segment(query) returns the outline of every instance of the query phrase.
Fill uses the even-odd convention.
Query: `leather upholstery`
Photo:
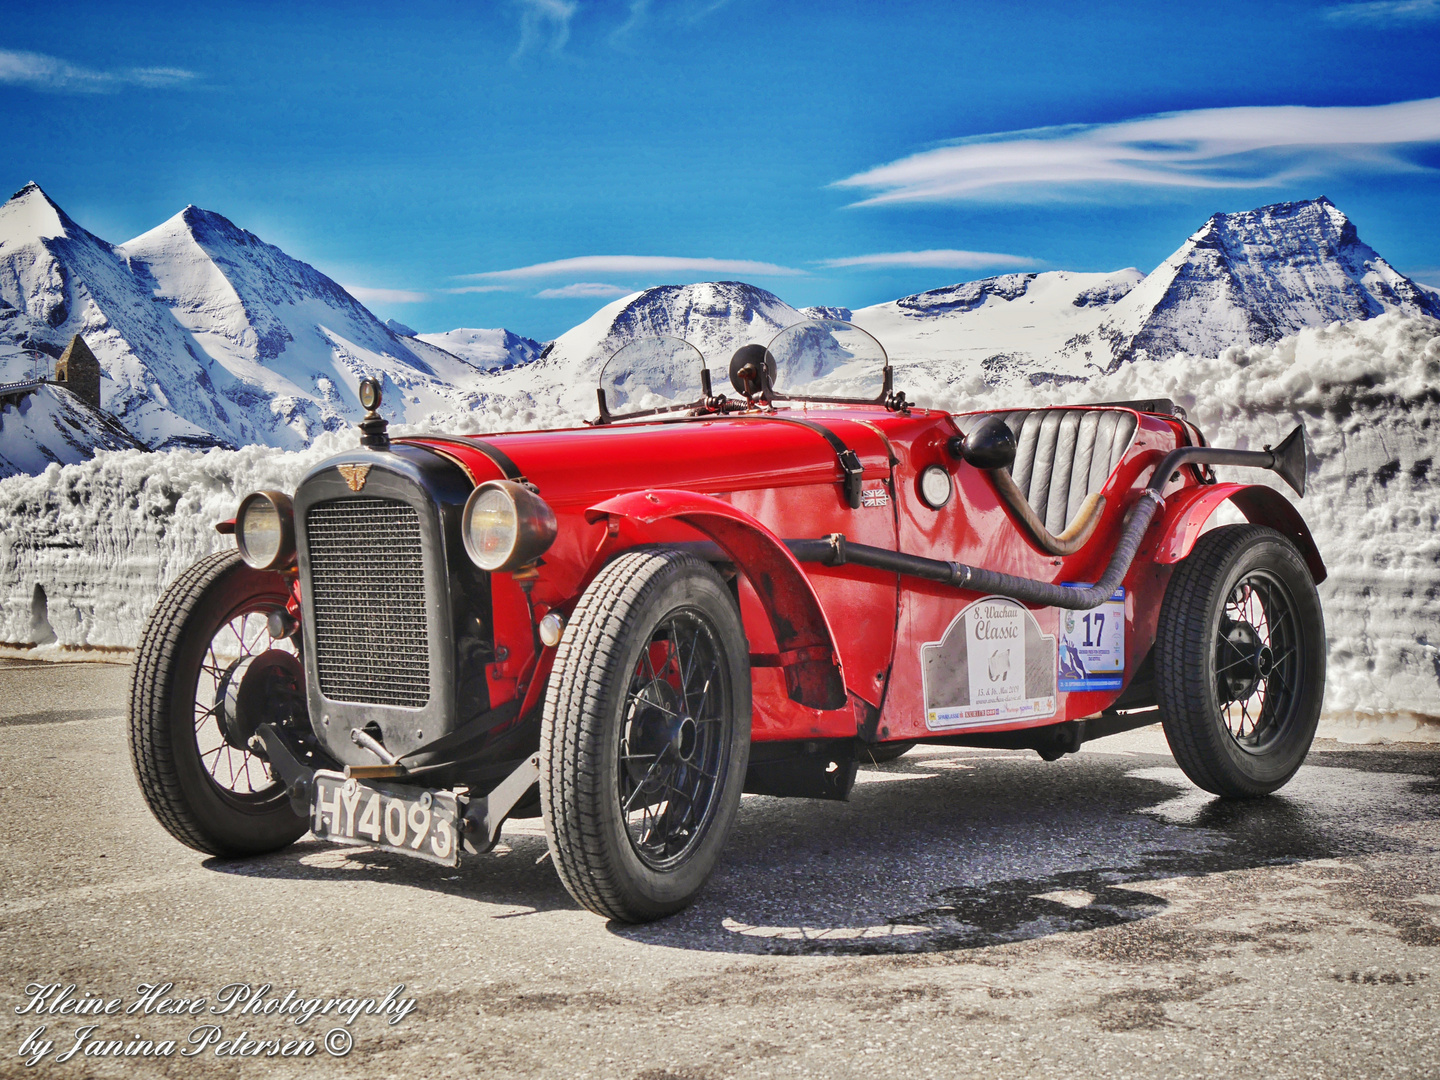
[[[1017,485],[1051,534],[1062,533],[1088,494],[1100,491],[1130,445],[1139,422],[1133,412],[1117,409],[1059,409],[1001,411],[989,415],[1001,416],[1017,438],[1017,454],[1011,473]]]

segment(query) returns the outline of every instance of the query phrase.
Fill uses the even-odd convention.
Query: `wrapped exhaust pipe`
[[[1081,589],[1006,574],[951,561],[931,559],[849,542],[842,533],[821,538],[785,541],[797,561],[834,566],[854,564],[939,582],[959,589],[999,595],[1032,604],[1087,611],[1108,599],[1126,576],[1148,528],[1165,501],[1160,493],[1175,471],[1186,464],[1222,464],[1266,468],[1277,472],[1303,497],[1306,475],[1304,426],[1298,426],[1278,447],[1255,452],[1196,446],[1178,448],[1165,455],[1120,528],[1122,533],[1104,573],[1095,584]]]

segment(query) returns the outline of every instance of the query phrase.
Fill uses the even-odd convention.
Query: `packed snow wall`
[[[1139,362],[1081,384],[991,388],[978,375],[956,378],[936,364],[898,365],[896,383],[918,401],[956,411],[1167,396],[1184,406],[1214,445],[1254,448],[1277,441],[1301,420],[1311,436],[1310,489],[1300,504],[1331,573],[1321,588],[1330,642],[1327,712],[1440,717],[1440,486],[1433,443],[1440,428],[1440,320],[1384,314],[1378,318],[1307,330],[1272,345],[1231,348],[1218,357]],[[312,449],[292,454],[255,446],[238,451],[110,452],[83,463],[0,480],[0,641],[81,646],[132,646],[163,586],[201,555],[233,542],[214,533],[213,523],[231,516],[241,495],[261,487],[291,490],[315,461],[356,443],[354,431],[324,434]],[[549,388],[542,398],[490,399],[485,410],[453,419],[450,429],[493,430],[577,422],[581,417],[555,413]],[[1280,484],[1267,473],[1223,469],[1224,476]]]

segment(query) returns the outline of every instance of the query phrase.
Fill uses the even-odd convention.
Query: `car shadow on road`
[[[969,949],[1137,922],[1166,910],[1167,900],[1144,887],[1148,881],[1415,848],[1390,827],[1440,816],[1440,748],[1427,753],[1333,752],[1315,755],[1281,794],[1254,801],[1219,800],[1193,787],[1168,755],[1092,752],[1045,764],[1032,753],[925,748],[894,763],[865,769],[847,803],[746,796],[721,863],[694,906],[647,926],[608,923],[610,932],[639,944],[691,950],[757,954],[893,954]],[[496,919],[578,909],[553,872],[538,821],[508,822],[498,849],[449,868],[369,848],[343,847],[308,838],[279,853],[245,860],[206,860],[216,872],[257,877],[400,885],[492,905]]]
[[[611,932],[635,941],[666,947],[742,953],[847,955],[917,953],[976,948],[1133,922],[1164,912],[1168,901],[1144,887],[1156,880],[1415,848],[1392,827],[1436,816],[1440,793],[1440,754],[1317,753],[1282,793],[1260,800],[1221,800],[1193,787],[1167,755],[1087,753],[1047,765],[1030,753],[929,752],[866,771],[847,804],[747,798],[726,859],[695,906],[667,920],[641,927],[610,923]]]
[[[353,883],[360,882],[404,886],[496,906],[502,910],[487,913],[493,918],[510,919],[552,910],[578,910],[578,906],[566,892],[550,864],[545,838],[529,822],[521,823],[522,832],[512,826],[493,852],[465,857],[453,868],[367,847],[343,846],[307,837],[288,848],[270,855],[237,860],[207,859],[202,865],[217,872],[256,877]]]

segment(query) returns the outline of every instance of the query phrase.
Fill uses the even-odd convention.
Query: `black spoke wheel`
[[[1323,697],[1326,658],[1323,615],[1310,571],[1294,545],[1275,530],[1255,525],[1224,526],[1202,536],[1171,578],[1160,613],[1156,650],[1157,693],[1166,736],[1178,764],[1197,785],[1220,796],[1251,797],[1267,794],[1286,783],[1302,763],[1314,738]]]
[[[294,812],[286,790],[250,742],[259,723],[304,723],[303,676],[292,642],[270,637],[268,613],[285,607],[290,591],[282,576],[249,569],[233,550],[210,555],[184,572],[162,596],[142,635],[132,675],[129,715],[129,741],[132,763],[144,797],[158,820],[177,840],[205,853],[228,857],[258,854],[288,846],[307,831],[308,821]]]
[[[560,878],[574,897],[592,911],[624,922],[646,921],[676,912],[693,901],[714,867],[738,806],[749,754],[750,707],[748,649],[736,605],[724,583],[709,565],[683,552],[650,549],[623,554],[598,575],[576,606],[558,649],[545,704],[541,751],[541,797],[547,835]]]

